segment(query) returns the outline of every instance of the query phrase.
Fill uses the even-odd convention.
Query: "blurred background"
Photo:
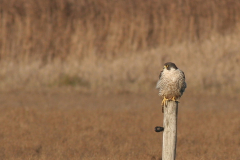
[[[233,0],[212,1],[196,0],[153,0],[149,1],[139,0],[47,0],[40,1],[33,0],[0,0],[0,76],[1,80],[0,85],[2,89],[34,87],[40,88],[45,87],[58,87],[67,86],[77,88],[85,92],[93,92],[97,90],[103,92],[141,92],[152,91],[158,78],[159,73],[164,63],[169,61],[175,62],[177,66],[185,72],[188,84],[188,89],[194,92],[222,93],[233,94],[240,93],[240,84],[238,80],[240,76],[240,47],[239,43],[240,27],[240,2]]]
[[[80,160],[89,159],[103,160],[140,159],[161,160],[162,133],[154,133],[154,126],[162,126],[161,100],[155,87],[160,72],[165,62],[174,62],[185,74],[188,87],[179,103],[177,159],[206,160],[218,160],[222,159],[239,160],[240,136],[240,111],[239,107],[240,97],[240,1],[231,0],[94,0],[0,0],[0,122],[1,126],[0,135],[0,159],[16,160],[29,159],[63,159]]]

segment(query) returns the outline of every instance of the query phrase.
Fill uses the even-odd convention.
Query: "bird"
[[[165,106],[168,100],[169,101],[174,101],[178,102],[178,101],[183,94],[187,86],[186,82],[185,81],[185,75],[183,71],[178,68],[175,64],[171,62],[167,62],[166,64],[165,62],[163,69],[160,73],[159,78],[156,85],[156,89],[159,89],[159,96],[163,97],[162,104],[162,106]],[[163,107],[162,110],[163,112]]]

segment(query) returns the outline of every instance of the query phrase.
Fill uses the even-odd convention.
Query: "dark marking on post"
[[[156,126],[155,128],[155,132],[160,132],[164,131],[164,128],[159,126]]]

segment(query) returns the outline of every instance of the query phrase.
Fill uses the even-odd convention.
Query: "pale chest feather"
[[[178,70],[174,71],[165,71],[167,72],[163,73],[162,78],[167,81],[170,82],[175,83],[181,78],[181,74],[182,73],[178,72]]]
[[[177,69],[178,70],[167,70],[163,72],[162,73],[160,78],[157,84],[157,88],[161,89],[160,90],[160,92],[170,92],[174,91],[175,92],[179,92],[183,83],[185,83],[185,79],[184,74],[181,70]]]
[[[162,73],[162,77],[161,75],[160,80],[166,83],[171,83],[175,84],[178,83],[178,82],[183,80],[184,81],[183,77],[184,79],[184,77],[183,73],[178,69],[176,70],[172,70],[168,71],[168,70]]]

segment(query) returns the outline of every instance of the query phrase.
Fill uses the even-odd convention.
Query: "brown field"
[[[177,159],[182,160],[240,160],[240,115],[240,85],[239,81],[240,73],[240,1],[232,0],[150,0],[6,0],[0,0],[0,125],[0,159],[12,160],[33,159],[45,160],[54,159],[88,159],[105,160],[140,159],[161,160],[161,151],[162,133],[154,133],[154,127],[162,124],[161,101],[154,89],[160,72],[165,62],[172,61],[185,72],[188,88],[179,105]]]
[[[52,159],[64,160],[67,159],[85,160],[93,159],[100,160],[114,159],[124,160],[126,159],[161,160],[161,153],[162,133],[158,133],[154,132],[154,127],[158,125],[162,125],[163,116],[159,105],[161,101],[157,95],[157,91],[147,94],[137,94],[99,95],[83,94],[76,91],[61,90],[55,91],[47,91],[27,91],[23,92],[19,91],[0,93],[0,100],[1,104],[0,111],[0,121],[1,125],[0,136],[1,149],[0,150],[0,159],[14,160],[31,159],[47,160]],[[240,154],[239,150],[240,146],[240,119],[239,98],[235,96],[197,96],[187,92],[182,98],[179,106],[178,129],[177,156],[177,160],[239,160]]]

